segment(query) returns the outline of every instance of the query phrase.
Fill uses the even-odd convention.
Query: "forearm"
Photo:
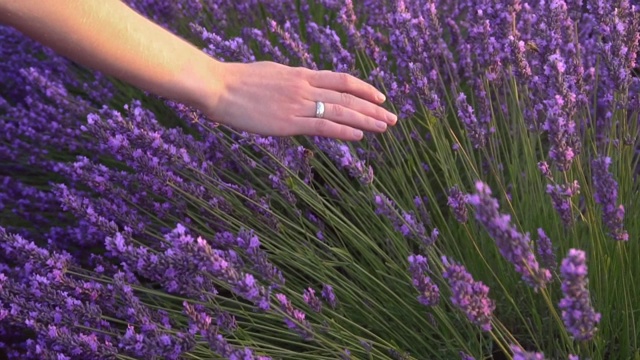
[[[13,27],[78,63],[115,77],[155,94],[198,107],[204,100],[211,104],[222,90],[222,64],[212,59],[190,44],[143,17],[118,0],[0,0],[0,21]]]

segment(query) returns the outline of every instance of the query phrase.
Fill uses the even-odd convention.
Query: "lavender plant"
[[[639,291],[636,286],[639,224],[633,215],[638,208],[638,127],[640,119],[640,82],[637,78],[640,13],[634,1],[461,1],[375,0],[193,1],[127,0],[132,7],[223,61],[251,62],[261,60],[352,73],[383,89],[400,120],[395,128],[354,145],[323,138],[274,138],[245,133],[213,123],[183,104],[153,97],[100,75],[82,69],[9,28],[1,27],[0,109],[0,347],[11,359],[457,359],[640,359],[640,337],[636,331]]]

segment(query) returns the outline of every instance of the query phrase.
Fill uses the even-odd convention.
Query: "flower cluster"
[[[596,202],[602,206],[603,210],[603,219],[605,224],[608,228],[612,237],[616,240],[621,241],[629,241],[629,236],[627,231],[623,229],[623,223],[625,211],[624,206],[617,204],[618,192],[618,185],[609,171],[609,167],[611,163],[611,158],[607,157],[600,157],[592,162],[593,180],[595,191],[594,197]]]
[[[586,255],[584,251],[575,249],[571,249],[563,260],[560,268],[562,279],[562,291],[564,295],[559,304],[562,314],[563,321],[567,329],[576,340],[581,341],[589,340],[593,338],[597,329],[596,325],[601,320],[601,314],[596,312],[591,305],[591,296],[587,287],[588,282],[587,277]]]
[[[410,271],[414,288],[419,291],[418,301],[425,306],[433,306],[438,304],[440,299],[440,291],[438,287],[428,275],[426,274],[428,270],[427,259],[420,255],[411,255],[408,259],[410,267]]]
[[[488,286],[479,281],[475,281],[463,265],[457,263],[443,256],[442,260],[445,270],[442,277],[447,280],[452,292],[451,300],[454,305],[464,312],[468,319],[475,324],[479,326],[485,331],[492,331],[492,326],[491,322],[496,303],[488,296],[489,290]]]
[[[484,182],[476,182],[476,193],[468,195],[468,203],[475,207],[476,213],[476,219],[487,231],[494,239],[502,256],[514,265],[517,271],[522,275],[522,279],[529,285],[536,289],[545,286],[551,279],[551,274],[548,269],[540,267],[538,262],[533,252],[533,248],[529,234],[521,234],[511,223],[511,218],[508,214],[500,214],[498,202],[492,195],[491,189]]]

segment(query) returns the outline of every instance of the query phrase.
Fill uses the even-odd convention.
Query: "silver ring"
[[[318,118],[323,118],[325,110],[325,106],[323,102],[319,101],[317,101],[316,104],[316,112],[315,116]]]

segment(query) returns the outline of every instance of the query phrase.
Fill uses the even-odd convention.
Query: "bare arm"
[[[356,129],[381,132],[387,127],[377,124],[376,119],[388,124],[395,124],[395,118],[379,106],[378,91],[369,85],[352,77],[329,72],[321,72],[289,67],[273,63],[235,64],[216,61],[195,47],[145,18],[118,0],[0,0],[0,21],[13,27],[74,61],[113,76],[152,93],[196,107],[214,120],[240,129],[265,135],[319,135],[357,141],[361,136]],[[323,119],[315,118],[315,101],[327,102],[326,114]]]
[[[194,79],[206,77],[212,94],[221,91],[220,75],[215,73],[219,68],[212,59],[198,49],[138,14],[121,1],[113,0],[0,0],[0,21],[12,26],[38,41],[52,48],[59,53],[79,63],[126,81],[133,85],[158,95],[193,105],[198,104],[198,92],[204,90]]]

